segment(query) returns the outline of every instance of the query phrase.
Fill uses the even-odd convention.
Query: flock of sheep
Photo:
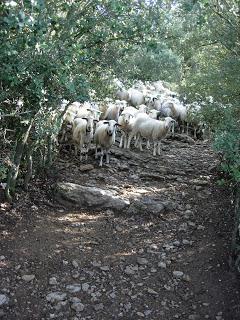
[[[139,147],[142,152],[142,143],[145,138],[147,150],[153,142],[153,155],[160,155],[161,151],[161,141],[167,134],[171,130],[173,134],[177,128],[182,133],[189,134],[189,124],[193,131],[193,135],[196,139],[196,134],[200,127],[200,123],[194,115],[199,111],[192,106],[188,108],[182,104],[175,93],[164,87],[161,81],[150,83],[143,83],[139,81],[130,89],[125,89],[121,82],[117,81],[118,89],[116,93],[116,101],[108,98],[97,103],[93,102],[73,102],[68,106],[63,119],[62,134],[60,141],[65,143],[70,133],[70,138],[75,147],[75,154],[80,153],[80,161],[82,161],[82,154],[85,153],[85,158],[87,161],[89,148],[93,142],[95,145],[95,158],[98,159],[98,148],[100,148],[100,161],[99,165],[103,166],[103,157],[105,152],[106,158],[106,163],[109,163],[109,152],[115,141],[117,132],[120,131],[121,135],[119,147],[129,149],[133,138],[135,139],[135,147]]]

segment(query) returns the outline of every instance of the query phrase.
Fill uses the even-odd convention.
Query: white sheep
[[[159,116],[166,117],[171,117],[175,119],[179,124],[181,127],[181,133],[183,133],[185,131],[184,124],[185,121],[187,116],[187,108],[183,105],[181,103],[177,98],[164,98],[164,99],[160,104],[159,102],[160,109],[158,106],[157,108],[158,111],[159,109]],[[172,128],[172,132],[174,135],[174,125]],[[155,102],[155,106],[157,106],[156,103],[156,100]],[[159,99],[158,102],[160,101]]]
[[[136,134],[140,137],[139,146],[141,152],[142,150],[142,138],[148,139],[153,141],[153,156],[157,155],[156,154],[160,155],[161,146],[160,143],[161,139],[163,139],[167,134],[169,130],[172,126],[174,124],[175,120],[170,117],[165,118],[165,120],[157,120],[149,118],[144,120],[146,121],[142,121],[133,127]]]
[[[116,129],[117,123],[115,120],[110,120],[108,121],[100,121],[97,126],[96,129],[94,136],[94,141],[96,146],[95,153],[95,157],[97,160],[97,148],[100,147],[101,149],[101,154],[99,166],[102,166],[103,162],[104,151],[105,151],[106,157],[106,161],[107,165],[109,162],[109,153],[110,149],[115,142]]]
[[[137,136],[137,129],[141,123],[146,121],[151,118],[150,117],[148,114],[144,113],[137,113],[134,118],[134,123],[132,125],[132,130],[128,133],[128,137],[127,148],[128,150],[130,147],[131,141],[134,136],[136,138],[135,143],[135,148],[137,145],[139,140],[139,136]],[[147,144],[147,148],[149,148],[149,141]]]
[[[130,148],[127,146],[130,146],[129,137],[136,119],[136,116],[140,114],[146,114],[146,109],[147,109],[146,105],[140,105],[138,110],[136,108],[129,106],[131,107],[126,107],[121,114],[118,120],[118,122],[120,126],[121,133],[122,133],[119,146],[121,148],[122,148],[124,144],[124,148]],[[149,146],[149,141],[148,143],[148,148]]]
[[[120,100],[122,100],[129,101],[129,97],[130,99],[128,91],[124,89],[119,89],[116,93],[116,98]]]
[[[80,105],[76,113],[77,117],[82,118],[94,117],[95,119],[99,120],[99,119],[101,112],[98,108],[98,107],[95,103],[85,102],[84,103]]]
[[[145,98],[143,93],[138,90],[131,88],[128,90],[129,98],[128,100],[127,100],[129,104],[135,107],[136,107],[142,104],[145,104]]]
[[[88,156],[88,152],[91,142],[93,138],[93,123],[94,121],[92,117],[88,117],[90,118],[76,118],[73,122],[73,133],[72,138],[75,148],[75,154],[76,156],[79,149],[80,151],[80,161],[82,161],[83,146],[85,145],[86,147],[85,159],[87,160]]]
[[[118,120],[118,123],[120,127],[121,133],[121,137],[119,146],[120,148],[124,147],[126,149],[128,144],[129,134],[132,130],[135,119],[135,116],[131,113],[125,113],[123,112],[120,116]]]
[[[187,106],[187,115],[186,119],[187,125],[186,134],[189,135],[189,131],[193,132],[193,137],[196,141],[197,137],[197,133],[199,133],[201,137],[202,136],[204,132],[204,128],[205,126],[201,108],[201,105],[199,105],[195,102],[190,105]]]
[[[123,109],[123,105],[120,103],[110,103],[109,102],[108,107],[103,117],[103,120],[115,120],[117,123],[121,110]]]

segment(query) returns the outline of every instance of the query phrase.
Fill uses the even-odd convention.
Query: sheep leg
[[[147,141],[146,147],[149,151],[150,147],[150,141],[148,139]]]
[[[142,151],[143,151],[142,146],[142,139],[139,135],[139,150]]]
[[[80,163],[82,160],[82,155],[83,151],[81,146],[80,151]]]
[[[130,149],[130,144],[132,139],[134,135],[135,134],[130,133],[129,136],[127,145],[127,149]]]
[[[124,138],[124,149],[127,149],[128,141],[128,137],[127,133],[125,133]]]
[[[123,132],[120,139],[119,148],[122,148],[123,146],[123,139],[124,141]]]
[[[110,160],[109,154],[109,150],[106,150],[106,163],[109,164]]]
[[[88,155],[89,147],[88,146],[86,147],[85,160],[88,160]]]
[[[77,156],[78,151],[78,147],[79,146],[75,145],[74,146],[75,152],[74,150],[75,156]]]
[[[187,122],[186,130],[186,134],[189,135],[189,123]]]
[[[159,140],[158,145],[158,149],[157,152],[159,156],[161,153],[161,142]]]
[[[137,147],[139,145],[140,141],[142,142],[140,134],[139,133],[136,135],[135,142],[134,146]]]
[[[184,120],[182,123],[182,129],[181,133],[183,134],[185,131]]]
[[[157,143],[158,142],[154,141],[153,146],[154,146],[153,151],[153,156],[156,156],[156,153]]]
[[[100,161],[99,166],[102,167],[103,163],[103,154],[104,156],[103,148],[101,148],[100,159]]]
[[[98,158],[97,147],[96,145],[95,150],[95,159],[97,159]]]
[[[67,130],[63,129],[60,141],[60,143],[63,143],[65,141],[65,137],[66,131]]]
[[[197,138],[196,131],[197,133],[197,128],[194,127],[194,137],[195,141]]]
[[[174,123],[173,123],[171,131],[172,131],[172,136],[176,135],[175,134],[175,127]]]

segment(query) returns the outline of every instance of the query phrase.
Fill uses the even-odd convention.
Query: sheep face
[[[124,123],[127,124],[129,124],[130,123],[132,118],[133,118],[133,115],[131,114],[126,114],[128,113],[122,115]]]
[[[89,133],[93,131],[94,123],[94,122],[93,118],[89,117],[91,118],[81,118],[87,121],[86,126],[86,132]]]
[[[169,129],[177,123],[175,120],[170,117],[166,117],[165,120],[165,128],[168,129]]]
[[[116,129],[117,123],[115,120],[111,120],[109,121],[105,121],[102,123],[107,124],[106,131],[107,135],[111,137],[115,133]]]

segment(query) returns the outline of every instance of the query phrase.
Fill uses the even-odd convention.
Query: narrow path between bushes
[[[109,164],[100,169],[92,155],[87,165],[80,165],[78,160],[66,150],[62,151],[61,156],[50,173],[48,179],[39,179],[33,182],[28,194],[19,193],[17,203],[12,207],[2,202],[0,217],[1,247],[0,256],[0,319],[14,320],[49,319],[81,320],[86,319],[157,319],[169,320],[176,319],[214,319],[221,320],[240,319],[240,307],[239,281],[229,268],[228,257],[233,221],[230,195],[227,190],[216,186],[216,176],[215,171],[217,160],[207,143],[188,144],[188,141],[166,140],[161,157],[154,157],[148,152],[140,153],[136,150],[126,151],[114,147]],[[69,182],[86,186],[93,186],[113,191],[120,197],[132,201],[137,199],[139,205],[130,210],[118,212],[111,208],[95,213],[91,208],[82,210],[65,207],[54,198],[54,186],[56,182]],[[164,204],[161,210],[150,210],[153,204]]]

